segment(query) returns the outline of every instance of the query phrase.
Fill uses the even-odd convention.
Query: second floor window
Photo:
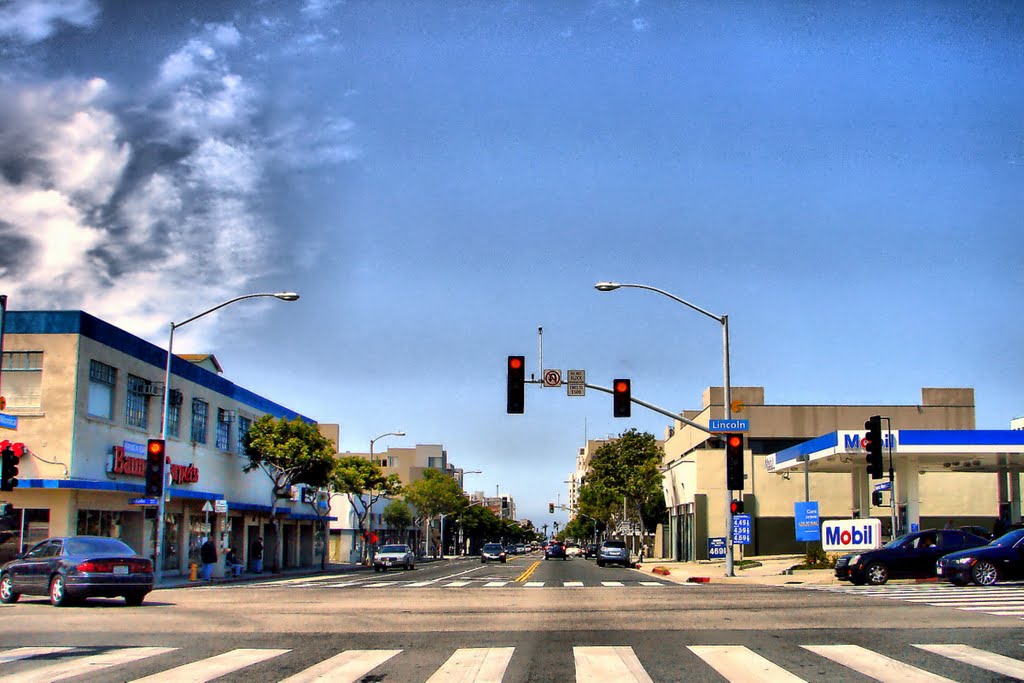
[[[138,427],[144,429],[148,427],[148,395],[149,383],[144,379],[129,374],[127,384],[126,413],[126,423],[130,426]]]
[[[2,384],[8,407],[13,408],[36,408],[41,407],[41,390],[43,351],[9,351],[2,354]]]
[[[191,440],[196,443],[203,444],[207,443],[207,430],[208,404],[207,402],[197,398],[193,398],[192,405],[192,413]]]
[[[177,404],[168,404],[167,425],[166,433],[170,436],[178,437],[180,434],[181,403]]]
[[[238,418],[237,449],[238,455],[242,456],[246,455],[245,446],[245,439],[252,424],[252,420],[246,417],[240,416]]]
[[[443,457],[428,457],[428,467],[431,468],[441,470],[444,468]]]
[[[90,365],[87,410],[88,415],[108,419],[113,419],[114,398],[115,391],[117,371],[114,367],[92,359]]]
[[[229,450],[230,429],[231,421],[233,416],[227,411],[219,408],[216,429],[216,447],[220,450],[226,451]]]

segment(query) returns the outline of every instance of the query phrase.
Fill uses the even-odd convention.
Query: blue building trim
[[[906,446],[1017,446],[1024,445],[1024,430],[899,430],[899,444]]]
[[[91,315],[83,311],[7,311],[4,322],[5,334],[78,334],[152,365],[159,369],[162,377],[166,369],[167,352],[161,348]],[[312,419],[236,385],[220,376],[175,355],[172,359],[171,371],[173,375],[192,382],[256,410],[280,418],[292,419],[299,418],[308,423],[316,422]]]
[[[830,448],[835,448],[838,444],[838,432],[832,432],[780,451],[776,455],[776,465],[786,462]]]

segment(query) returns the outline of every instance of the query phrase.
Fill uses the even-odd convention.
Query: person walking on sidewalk
[[[208,581],[212,580],[212,570],[217,561],[217,551],[216,546],[212,538],[207,538],[206,542],[202,545],[200,553],[202,564],[202,576],[203,580]]]
[[[261,537],[257,537],[255,541],[253,542],[251,550],[251,555],[253,562],[254,570],[256,574],[262,574],[263,570],[263,554],[264,548]]]

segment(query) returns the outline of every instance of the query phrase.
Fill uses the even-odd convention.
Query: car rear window
[[[604,543],[604,547],[615,548],[626,548],[624,541],[607,541]]]
[[[499,552],[503,551],[502,545],[494,544],[487,544],[484,546],[484,550],[490,552]]]
[[[107,554],[130,555],[135,554],[134,550],[121,541],[111,538],[73,538],[67,540],[65,544],[67,554],[72,555],[88,555]]]
[[[387,545],[382,547],[380,552],[385,553],[403,553],[407,551],[407,547],[403,545]]]

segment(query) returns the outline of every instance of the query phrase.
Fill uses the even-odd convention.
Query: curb
[[[710,583],[710,577],[689,577],[686,582],[692,583],[705,584]]]
[[[664,567],[659,567],[652,568],[652,573],[663,576],[667,576],[671,574],[670,570]]]

